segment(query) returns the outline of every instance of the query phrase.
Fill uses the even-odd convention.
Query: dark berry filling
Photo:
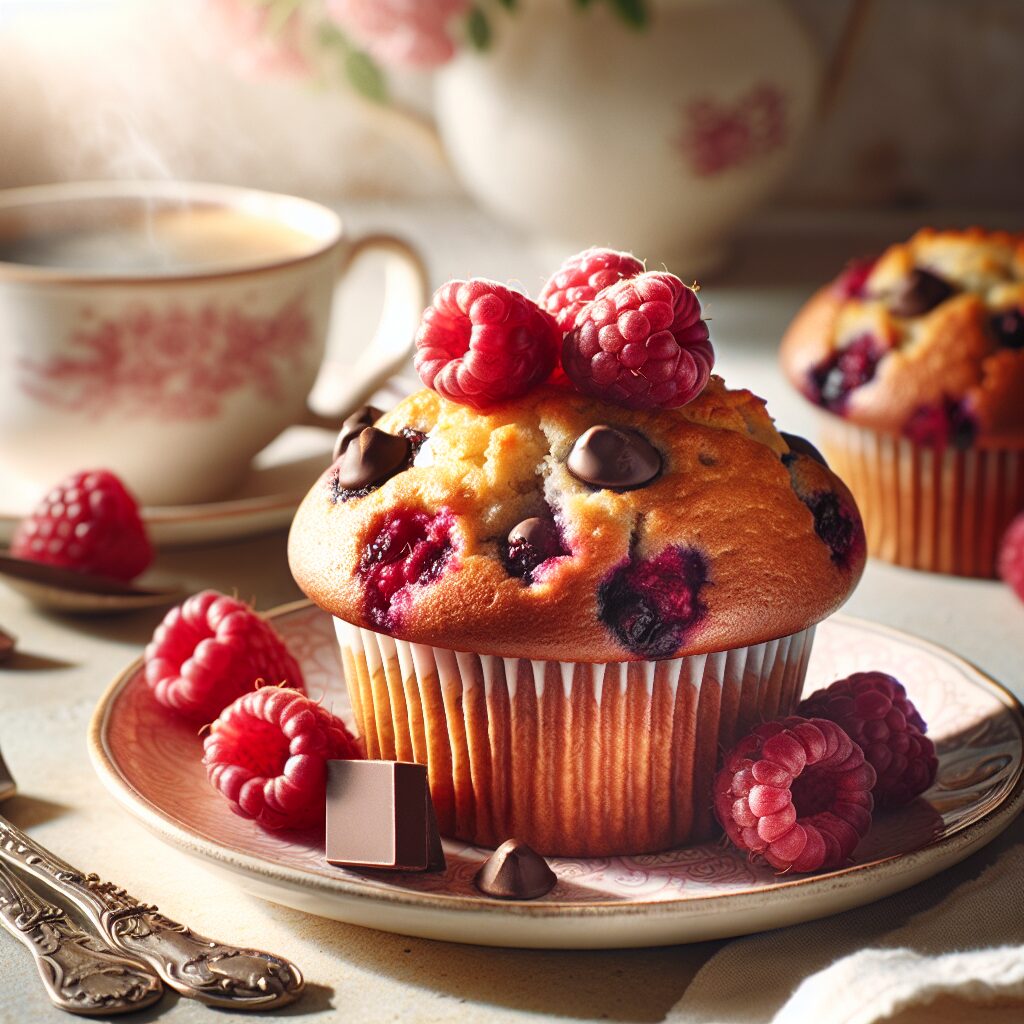
[[[1015,307],[995,313],[990,320],[990,326],[998,343],[1002,346],[1014,349],[1024,349],[1024,310],[1019,307]]]
[[[395,616],[410,593],[410,588],[434,583],[450,563],[454,550],[452,536],[454,519],[450,512],[443,510],[435,515],[420,511],[400,510],[387,514],[376,533],[367,543],[361,556],[358,573],[365,587],[367,616],[376,627],[394,626]]]
[[[919,407],[911,416],[903,428],[904,435],[918,445],[939,449],[951,446],[962,449],[970,447],[973,443],[978,431],[977,421],[964,400],[958,400],[947,397],[935,404]]]
[[[872,380],[884,352],[878,341],[873,335],[866,333],[855,338],[847,345],[831,354],[811,369],[808,377],[807,394],[811,400],[833,412],[842,413],[851,392]]]
[[[827,467],[827,463],[821,452],[808,440],[802,436],[780,431],[780,435],[786,442],[790,451],[781,455],[781,460],[785,466],[789,467],[798,456],[806,456]]]
[[[700,591],[709,578],[705,557],[695,550],[682,547],[669,547],[649,560],[631,560],[617,567],[601,584],[598,591],[599,618],[612,632],[620,644],[632,653],[649,658],[664,658],[673,656],[684,642],[688,630],[704,616],[707,607],[700,601]]]
[[[832,561],[843,569],[848,568],[859,537],[859,533],[854,518],[844,506],[838,494],[833,491],[819,491],[801,498],[812,514],[817,535],[830,549]]]
[[[840,298],[844,300],[864,298],[867,294],[866,283],[877,261],[875,257],[851,261],[835,280],[832,285],[833,292]]]
[[[532,584],[535,580],[534,574],[538,568],[550,559],[569,554],[562,542],[558,528],[553,518],[544,517],[525,520],[511,531],[502,551],[502,561],[509,574],[520,579],[527,584]]]
[[[409,447],[408,453],[404,461],[392,471],[362,487],[356,488],[348,488],[341,486],[337,467],[331,474],[329,481],[330,496],[332,503],[344,502],[365,496],[378,488],[389,479],[410,467],[427,439],[427,435],[421,431],[410,428],[402,428],[397,434],[408,441]]]

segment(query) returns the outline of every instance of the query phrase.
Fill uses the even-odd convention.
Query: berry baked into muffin
[[[905,243],[893,245],[876,260],[853,265],[809,301],[786,332],[781,361],[792,383],[822,409],[821,446],[832,467],[848,482],[863,512],[870,551],[881,558],[914,568],[976,576],[994,576],[999,539],[1014,514],[1024,508],[1024,236],[978,230],[940,231],[925,229]]]
[[[438,291],[417,336],[417,366],[428,387],[383,415],[365,409],[345,422],[335,461],[305,497],[288,541],[291,567],[303,591],[335,617],[349,691],[367,757],[425,762],[442,833],[491,847],[513,835],[546,855],[599,855],[655,851],[707,836],[711,832],[712,785],[718,751],[761,721],[792,712],[799,699],[815,625],[843,603],[862,573],[866,543],[851,494],[807,442],[778,433],[761,400],[710,375],[713,354],[695,292],[670,274],[653,274],[598,249],[571,260],[542,295],[543,308],[491,281],[452,282]],[[555,318],[565,303],[580,304],[564,328]]]

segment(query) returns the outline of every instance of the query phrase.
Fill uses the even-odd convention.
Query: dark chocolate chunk
[[[555,886],[558,879],[544,858],[526,844],[511,838],[497,848],[480,869],[474,879],[476,887],[485,894],[498,899],[519,900],[535,899],[545,895]]]
[[[335,443],[332,457],[332,461],[337,459],[346,449],[350,441],[357,437],[363,429],[374,424],[383,414],[381,410],[371,405],[364,405],[348,416],[344,421]]]
[[[889,308],[894,315],[902,317],[918,317],[930,311],[953,294],[955,289],[949,282],[932,272],[921,268],[914,268],[894,291],[890,299]]]
[[[780,432],[781,437],[785,440],[791,452],[810,457],[824,466],[828,465],[826,460],[820,451],[807,439],[799,435],[792,434],[785,432]],[[783,461],[785,462],[787,456],[783,455]]]
[[[16,644],[15,638],[0,628],[0,663],[9,658],[14,652]]]
[[[338,462],[337,485],[346,490],[358,490],[373,484],[382,482],[407,463],[411,445],[408,439],[390,434],[371,426],[363,428],[356,438],[348,443]]]
[[[639,433],[598,424],[589,429],[577,439],[567,461],[567,467],[573,476],[592,486],[614,490],[628,490],[644,486],[656,478],[662,469],[662,460],[659,452]]]
[[[445,861],[424,765],[391,761],[333,760],[328,763],[326,831],[326,858],[329,863],[339,866],[411,871],[444,871]]]

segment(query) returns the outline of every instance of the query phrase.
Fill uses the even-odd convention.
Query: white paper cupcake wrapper
[[[662,661],[598,664],[499,658],[409,643],[335,619],[351,702],[368,758],[425,762],[441,833],[490,847],[514,836],[546,855],[592,856],[659,851],[708,837],[712,833],[711,788],[719,754],[759,722],[792,712],[800,698],[815,628],[763,644],[716,653]]]
[[[994,577],[1000,540],[1011,520],[1024,508],[1024,446],[951,449],[921,447],[907,439],[876,432],[830,416],[823,421],[822,447],[832,469],[844,480],[855,497],[863,519],[871,555],[910,568],[975,577]]]

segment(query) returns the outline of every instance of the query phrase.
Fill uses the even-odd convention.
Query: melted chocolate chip
[[[597,488],[624,491],[644,486],[654,480],[662,470],[661,454],[640,433],[619,429],[605,425],[598,425],[590,428],[577,439],[567,461],[567,468],[574,477]]]
[[[783,463],[788,465],[786,458],[794,453],[812,458],[827,468],[827,461],[818,449],[804,437],[786,432],[780,432],[781,436],[786,442],[791,451],[782,456]]]
[[[914,268],[894,291],[890,299],[889,308],[894,315],[902,317],[918,317],[930,311],[951,296],[955,289],[949,282],[932,272],[921,268]]]
[[[566,554],[557,527],[551,518],[532,517],[521,522],[510,531],[504,555],[504,564],[510,575],[517,576],[527,583],[533,583],[533,572],[548,559]]]
[[[410,451],[410,443],[408,439],[390,434],[371,426],[363,428],[356,438],[347,445],[338,462],[337,482],[340,489],[355,491],[382,482],[407,463]]]
[[[364,405],[348,416],[344,421],[335,443],[332,460],[337,460],[346,449],[349,443],[359,435],[363,429],[374,424],[383,414],[381,410],[370,405]]]
[[[510,839],[497,848],[480,869],[474,879],[476,887],[485,894],[498,899],[529,900],[546,895],[556,884],[557,878],[544,858],[527,845],[514,839]]]

